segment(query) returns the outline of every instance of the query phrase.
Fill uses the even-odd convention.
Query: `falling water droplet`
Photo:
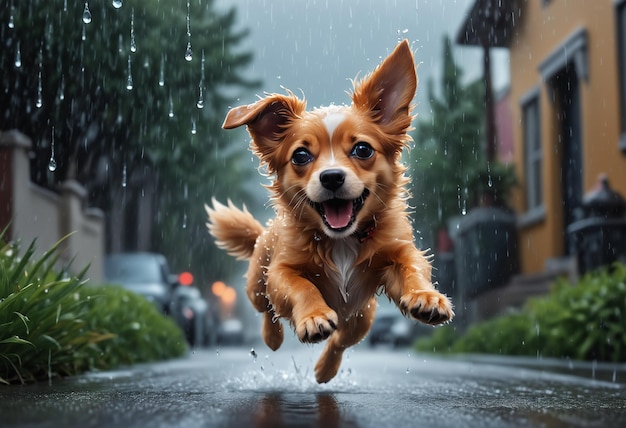
[[[85,2],[84,9],[82,17],[82,19],[85,24],[89,24],[92,20],[91,11],[90,13],[88,2]]]
[[[199,97],[197,102],[196,105],[198,109],[203,109],[204,105],[204,100],[203,89],[201,85],[199,88]]]
[[[191,132],[194,136],[197,133],[196,120],[194,119],[192,119],[192,125]]]
[[[126,86],[127,90],[132,90],[133,88],[133,82],[131,70],[131,57],[129,53],[128,60],[128,73],[127,84]]]
[[[122,176],[122,180],[121,184],[124,189],[127,185],[127,167],[125,163],[124,163],[123,167]]]
[[[65,86],[64,79],[64,75],[62,75],[61,80],[61,82],[59,90],[59,100],[62,101],[64,100],[65,96],[64,97]]]
[[[49,160],[48,167],[49,171],[52,172],[56,171],[57,167],[57,163],[55,159],[55,140],[54,138],[55,134],[54,130],[54,126],[52,127],[51,140],[51,155]]]
[[[20,68],[22,64],[21,57],[21,53],[20,44],[19,40],[17,43],[15,59],[15,66],[16,68]]]
[[[190,62],[193,58],[192,50],[191,45],[191,41],[189,41],[188,40],[184,58],[185,58],[186,61]]]
[[[254,349],[253,347],[250,352],[250,354],[253,358],[253,361],[256,362],[258,356],[255,350]]]
[[[112,0],[112,4],[114,8],[118,9],[122,7],[122,0]]]
[[[187,14],[186,18],[187,34],[188,39],[185,54],[185,60],[187,61],[191,61],[192,59],[191,39],[190,24],[190,3],[191,2],[187,1]]]
[[[131,18],[130,39],[130,51],[134,54],[137,50],[134,31],[134,7],[131,12]]]
[[[14,28],[15,24],[14,24],[13,7],[11,9],[11,14],[9,18],[8,25],[9,28],[12,29]]]
[[[158,81],[159,86],[163,87],[165,82],[164,81],[164,69],[165,63],[164,56],[162,56],[161,59],[160,69],[159,76],[159,83]]]
[[[175,117],[174,116],[174,110],[173,101],[170,93],[169,102],[169,111],[168,116],[171,118]]]
[[[41,108],[43,104],[42,89],[42,75],[41,71],[39,71],[38,76],[37,98],[35,104],[37,108]]]

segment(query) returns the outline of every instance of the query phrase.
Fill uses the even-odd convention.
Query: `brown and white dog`
[[[272,94],[252,104],[234,108],[227,114],[223,127],[229,129],[246,125],[252,138],[251,147],[274,180],[269,187],[276,215],[265,228],[247,211],[213,201],[213,209],[205,205],[209,218],[208,227],[218,246],[241,259],[250,259],[247,275],[247,294],[254,307],[263,314],[262,337],[271,350],[278,350],[283,340],[282,318],[289,320],[301,342],[312,343],[329,339],[315,367],[316,380],[321,383],[330,381],[338,372],[344,350],[362,340],[371,328],[376,308],[376,294],[382,291],[395,303],[403,314],[424,323],[434,325],[450,321],[454,315],[450,300],[431,284],[431,265],[424,252],[416,249],[407,212],[406,169],[400,161],[401,153],[410,140],[412,100],[418,87],[414,59],[408,41],[401,42],[376,70],[354,85],[351,106],[330,106],[307,111],[305,103],[290,92],[286,95]]]

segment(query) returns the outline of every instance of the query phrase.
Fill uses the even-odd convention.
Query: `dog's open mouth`
[[[325,225],[330,229],[334,231],[340,232],[349,228],[354,222],[358,213],[363,206],[365,200],[369,194],[369,190],[365,189],[361,196],[355,199],[343,199],[335,198],[325,201],[313,204],[316,209],[320,214]]]

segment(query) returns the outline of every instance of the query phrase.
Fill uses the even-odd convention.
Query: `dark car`
[[[406,318],[398,311],[378,313],[375,318],[371,329],[369,333],[369,342],[371,346],[379,344],[387,344],[394,347],[407,346],[411,344],[415,337],[415,324]]]
[[[217,339],[217,317],[209,304],[202,296],[200,292],[196,287],[180,285],[175,288],[173,293],[170,312],[172,316],[183,331],[188,342],[192,346],[210,346],[215,344]]]
[[[175,276],[171,274],[166,258],[161,254],[137,252],[133,253],[119,253],[110,255],[105,258],[104,269],[104,277],[106,282],[119,285],[144,297],[155,304],[165,314],[169,313],[174,287],[178,284]]]

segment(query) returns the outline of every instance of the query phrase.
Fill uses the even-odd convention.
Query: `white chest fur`
[[[337,287],[341,294],[344,302],[348,302],[351,286],[355,279],[355,262],[357,258],[360,243],[355,239],[347,239],[343,240],[336,240],[332,250],[332,259],[336,269],[328,267],[325,270],[330,281]]]

